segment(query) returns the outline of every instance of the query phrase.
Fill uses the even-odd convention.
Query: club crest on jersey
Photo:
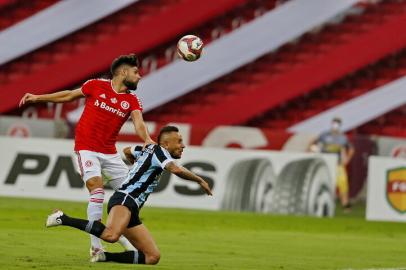
[[[398,167],[400,168],[395,168],[387,171],[387,177],[386,192],[386,196],[389,203],[395,210],[401,213],[406,213],[406,167]]]
[[[91,160],[87,160],[85,163],[85,167],[92,167],[93,164]]]
[[[117,99],[115,98],[111,98],[110,101],[114,104],[118,103],[117,102]]]
[[[122,108],[126,110],[127,109],[128,109],[130,105],[129,104],[127,101],[122,101],[120,104]]]

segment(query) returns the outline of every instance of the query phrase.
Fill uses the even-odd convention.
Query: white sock
[[[119,241],[119,243],[123,246],[126,251],[137,251],[137,250],[130,242],[125,236],[121,235],[118,241]]]
[[[96,220],[101,221],[103,212],[104,190],[103,188],[95,188],[90,194],[90,195],[87,212],[88,220],[92,221]],[[96,236],[90,235],[91,241],[91,247],[96,248],[102,249],[102,244],[101,239],[97,238]]]

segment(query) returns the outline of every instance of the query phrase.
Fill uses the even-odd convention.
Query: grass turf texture
[[[160,263],[156,266],[139,266],[110,263],[99,263],[93,264],[88,262],[89,236],[78,230],[66,227],[61,227],[46,229],[44,225],[47,215],[55,208],[60,208],[70,215],[85,218],[86,204],[69,202],[10,198],[0,197],[0,269],[135,269],[191,269],[195,270],[220,269],[338,269],[397,268],[406,267],[405,249],[406,245],[406,224],[395,223],[367,222],[364,219],[363,207],[359,207],[349,214],[337,213],[337,217],[324,219],[305,217],[281,216],[240,213],[201,211],[158,208],[144,208],[141,213],[144,224],[149,228],[160,248],[162,255]],[[119,244],[105,244],[109,251],[121,251]]]

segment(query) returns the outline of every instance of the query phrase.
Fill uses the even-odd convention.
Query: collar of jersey
[[[126,92],[122,93],[118,93],[114,88],[112,84],[112,80],[110,80],[110,83],[111,89],[115,94],[119,95],[124,94],[128,94]]]

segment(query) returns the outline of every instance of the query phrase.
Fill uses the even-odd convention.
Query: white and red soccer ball
[[[200,58],[203,48],[203,41],[198,37],[194,35],[186,35],[181,38],[178,42],[177,47],[177,51],[179,56],[186,61],[195,61]]]

